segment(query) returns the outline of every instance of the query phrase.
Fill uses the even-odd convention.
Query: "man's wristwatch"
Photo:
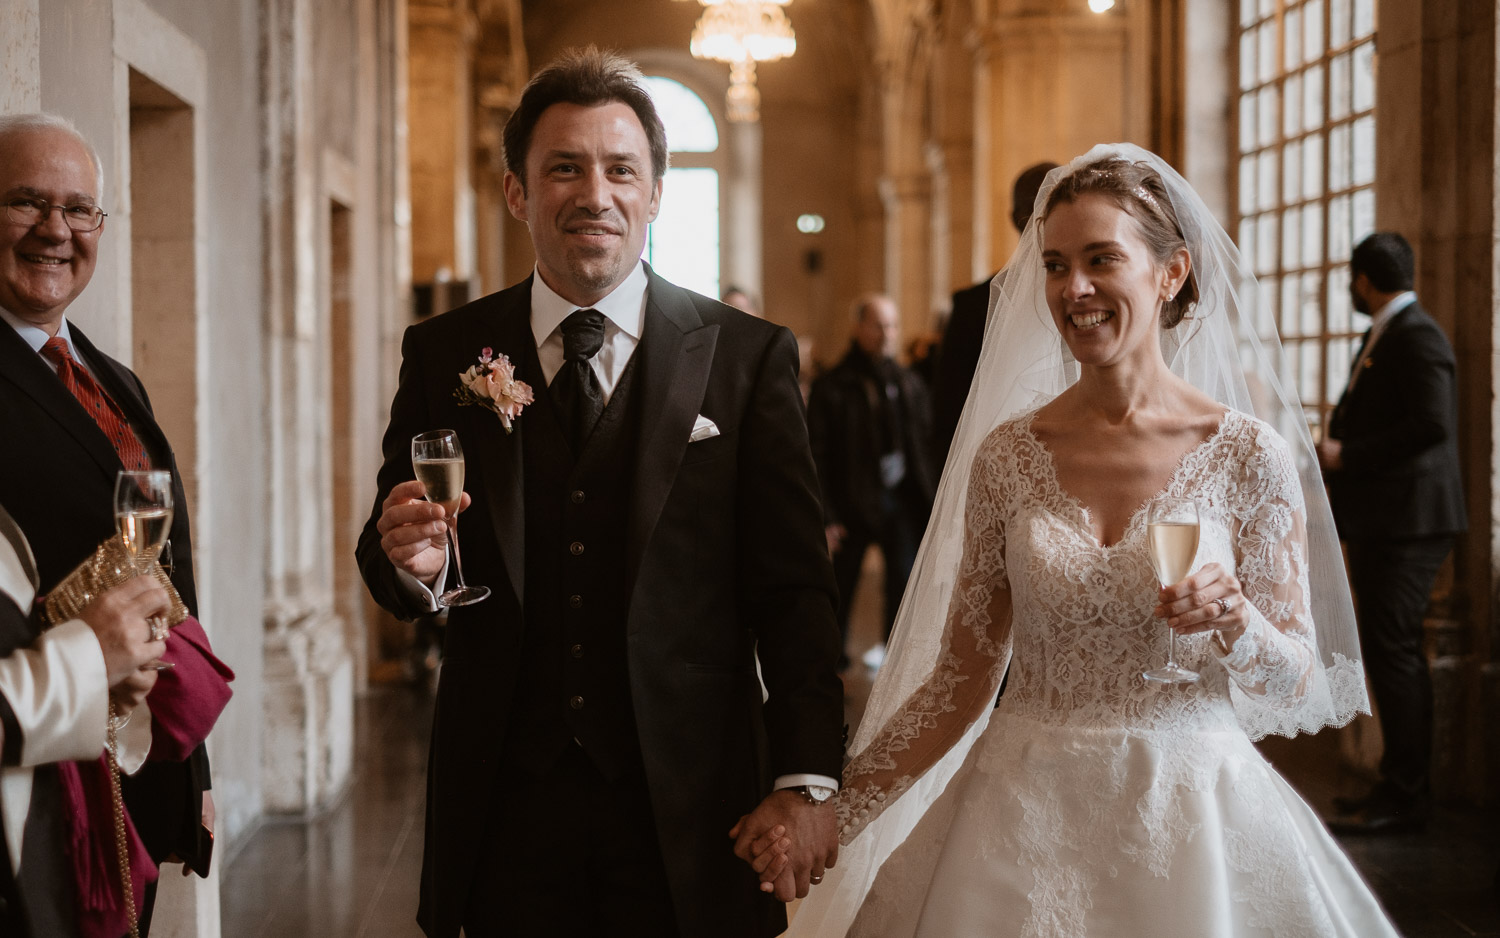
[[[836,789],[820,785],[800,785],[787,788],[786,790],[798,793],[804,796],[811,805],[822,805],[829,801],[836,793]]]

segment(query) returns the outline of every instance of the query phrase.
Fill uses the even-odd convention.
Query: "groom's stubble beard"
[[[565,256],[568,276],[578,285],[594,292],[609,292],[626,278],[644,249],[644,231],[638,236],[615,212],[606,212],[596,216],[588,215],[584,220],[605,224],[620,234],[614,245],[589,246],[585,245],[570,245]]]

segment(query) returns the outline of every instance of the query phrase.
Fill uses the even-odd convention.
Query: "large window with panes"
[[[1239,0],[1236,230],[1240,246],[1259,281],[1259,327],[1263,334],[1273,326],[1279,330],[1291,373],[1312,424],[1324,423],[1343,389],[1358,339],[1368,322],[1353,310],[1348,293],[1348,258],[1353,245],[1374,229],[1375,124],[1374,101],[1375,0]]]

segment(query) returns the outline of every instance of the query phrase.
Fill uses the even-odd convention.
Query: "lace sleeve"
[[[1004,528],[1001,509],[999,461],[991,437],[976,456],[970,476],[964,522],[964,548],[936,667],[844,771],[844,787],[836,802],[841,842],[846,844],[949,750],[994,700],[1010,653],[1011,595],[1006,577]]]
[[[1264,426],[1246,443],[1254,447],[1244,461],[1231,498],[1237,575],[1248,604],[1249,623],[1227,653],[1217,655],[1233,681],[1236,712],[1249,733],[1285,722],[1275,711],[1299,708],[1322,680],[1309,602],[1306,514],[1298,476],[1285,442]]]

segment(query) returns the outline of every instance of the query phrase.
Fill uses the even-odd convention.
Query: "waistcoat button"
[[[585,493],[581,490],[576,490],[571,493],[571,501],[575,504],[583,504],[585,500]]]
[[[569,607],[576,609],[583,607],[583,596],[575,594],[569,597]]]
[[[570,708],[575,711],[583,710],[584,704],[584,698],[576,695],[570,698],[569,703]]]
[[[571,656],[576,659],[584,657],[584,646],[581,644],[574,644],[570,650]]]
[[[584,551],[584,545],[580,542],[576,541],[571,543],[569,550],[573,556],[580,556]]]

